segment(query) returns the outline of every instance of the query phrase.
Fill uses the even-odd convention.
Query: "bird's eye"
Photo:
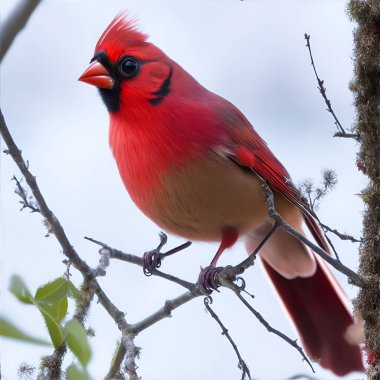
[[[131,78],[135,77],[138,73],[141,65],[139,61],[135,58],[131,57],[123,57],[119,64],[119,69],[121,74],[125,77],[130,79]]]

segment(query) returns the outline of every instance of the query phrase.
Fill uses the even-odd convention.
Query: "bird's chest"
[[[263,221],[267,213],[260,183],[254,174],[245,172],[233,163],[210,152],[204,155],[194,156],[191,160],[181,164],[162,167],[144,157],[138,162],[130,163],[126,176],[125,183],[132,198],[139,208],[150,218],[165,230],[191,240],[220,241],[224,227],[229,226],[237,228],[239,234],[244,234]]]
[[[152,220],[165,230],[191,240],[220,241],[224,228],[228,226],[236,228],[240,234],[244,234],[262,222],[268,215],[260,182],[253,172],[246,172],[229,160],[216,154],[211,147],[220,144],[215,136],[208,136],[205,132],[190,136],[186,139],[181,136],[174,136],[175,132],[181,134],[181,128],[171,128],[168,136],[162,128],[159,135],[147,134],[146,130],[139,137],[137,128],[133,133],[125,133],[115,124],[110,135],[110,142],[123,181],[131,197],[138,207]],[[211,131],[211,126],[205,131]]]
[[[110,143],[115,159],[117,163],[120,175],[129,194],[134,202],[146,215],[152,219],[159,214],[164,212],[161,206],[163,197],[168,198],[168,193],[172,192],[165,183],[165,179],[171,177],[173,172],[173,168],[181,165],[181,161],[188,155],[188,150],[178,146],[178,142],[174,144],[166,140],[164,135],[154,137],[145,133],[126,133],[112,124],[110,132]],[[175,198],[173,193],[169,198]],[[159,224],[155,217],[156,222]]]

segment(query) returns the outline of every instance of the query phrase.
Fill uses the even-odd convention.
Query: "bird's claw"
[[[143,271],[146,276],[151,276],[155,270],[159,268],[162,262],[165,257],[170,256],[176,253],[185,249],[191,245],[190,240],[170,250],[165,253],[160,252],[163,247],[167,242],[167,236],[164,232],[160,232],[159,236],[160,238],[160,242],[156,249],[151,250],[144,253],[142,261],[143,261]]]
[[[225,268],[222,267],[209,266],[205,268],[202,268],[200,274],[199,273],[198,284],[200,289],[203,294],[207,296],[209,295],[220,286],[217,281],[217,277],[220,272]]]
[[[158,250],[160,249],[153,249],[155,250],[148,251],[144,253],[143,258],[143,271],[146,276],[151,276],[155,270],[161,266],[163,256],[165,256]]]
[[[241,291],[245,291],[246,283],[244,279],[245,278],[243,278],[239,276],[240,277],[236,277],[235,281],[234,281],[240,292]],[[239,283],[240,281],[240,285]]]

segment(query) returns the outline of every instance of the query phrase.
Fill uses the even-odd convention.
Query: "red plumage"
[[[99,86],[102,97],[110,112],[110,144],[124,183],[132,199],[143,212],[165,230],[190,239],[222,242],[218,253],[235,242],[237,236],[248,236],[248,244],[254,245],[263,238],[272,225],[258,175],[267,181],[274,191],[276,208],[283,218],[300,231],[303,220],[319,245],[328,252],[328,246],[313,214],[291,181],[289,174],[239,110],[226,100],[204,88],[182,68],[147,40],[147,36],[137,30],[135,24],[127,20],[124,15],[118,15],[100,38],[95,50],[94,63],[79,79]],[[296,327],[308,354],[325,367],[340,375],[363,368],[359,347],[347,343],[343,335],[353,319],[346,305],[346,299],[339,285],[328,270],[325,263],[318,259],[300,242],[283,231],[276,231],[260,253],[266,270]],[[253,170],[242,170],[244,166]]]
[[[119,53],[123,54],[126,46],[131,47],[141,47],[146,41],[148,36],[138,30],[135,20],[129,19],[126,23],[126,18],[124,14],[120,12],[113,20],[100,37],[95,48],[95,53],[106,49],[109,50],[109,59],[115,59]],[[112,45],[112,50],[106,48]]]

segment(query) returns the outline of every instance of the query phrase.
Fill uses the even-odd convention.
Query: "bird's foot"
[[[230,266],[222,267],[216,267],[213,265],[201,269],[197,283],[201,292],[207,296],[211,294],[214,290],[218,291],[218,288],[223,285],[234,290],[239,292],[243,291],[250,295],[245,289],[245,280],[241,277],[236,275],[235,267]]]
[[[217,290],[220,285],[217,281],[217,277],[220,272],[225,268],[223,267],[216,267],[212,265],[211,265],[204,268],[202,268],[197,282],[201,291],[204,295],[209,295],[214,291],[212,290]]]
[[[191,245],[191,242],[189,241],[164,253],[160,252],[162,248],[167,242],[167,235],[161,231],[159,235],[160,237],[160,242],[157,248],[150,251],[145,252],[142,259],[143,263],[143,271],[146,276],[151,276],[155,270],[161,266],[162,261],[165,257],[169,256],[186,248]]]
[[[151,276],[155,270],[159,268],[161,265],[163,257],[163,253],[161,253],[157,248],[150,251],[145,252],[143,256],[143,271],[146,276]]]

